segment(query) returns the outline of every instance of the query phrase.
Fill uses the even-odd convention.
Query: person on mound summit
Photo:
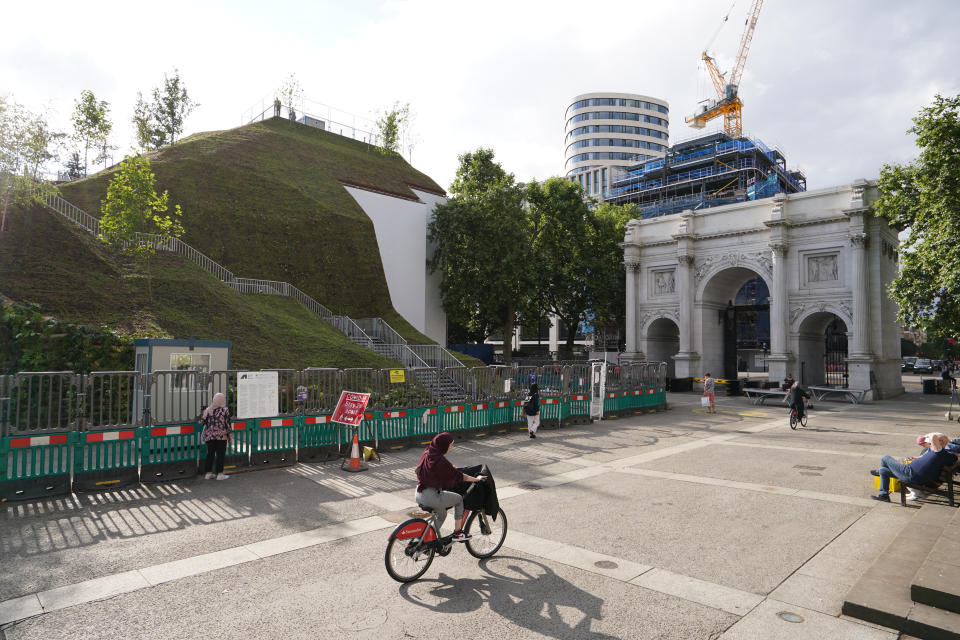
[[[475,477],[465,474],[452,465],[445,457],[452,446],[454,438],[449,432],[443,432],[435,436],[421,457],[416,467],[418,483],[415,497],[418,504],[431,508],[436,513],[438,534],[446,517],[447,508],[454,507],[456,521],[451,541],[464,542],[472,536],[462,531],[461,526],[464,510],[463,496],[451,490],[461,482],[479,482],[488,479],[482,475]]]

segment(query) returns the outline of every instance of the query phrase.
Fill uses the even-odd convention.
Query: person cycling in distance
[[[438,535],[446,516],[446,510],[451,507],[455,508],[455,528],[450,541],[463,542],[472,537],[462,531],[461,526],[464,511],[463,496],[451,490],[462,482],[477,482],[486,480],[486,476],[473,477],[463,473],[453,466],[444,456],[451,449],[454,439],[449,432],[443,432],[435,436],[421,457],[416,467],[418,483],[416,494],[417,503],[433,509],[436,514]]]
[[[788,392],[785,401],[790,405],[791,411],[796,410],[798,421],[802,419],[805,413],[805,407],[806,401],[810,396],[809,392],[800,386],[798,381],[794,381]]]

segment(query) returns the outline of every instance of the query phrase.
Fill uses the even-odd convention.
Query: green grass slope
[[[8,215],[6,231],[0,237],[0,293],[17,301],[39,303],[43,312],[64,321],[110,327],[127,335],[229,340],[233,341],[232,364],[234,368],[394,367],[398,364],[354,344],[295,300],[273,296],[245,295],[237,293],[180,256],[160,253],[140,263],[105,245],[48,210],[38,207],[28,210],[15,209]]]
[[[185,241],[240,276],[290,282],[335,312],[357,317],[382,317],[413,344],[431,342],[412,328],[392,307],[372,223],[341,185],[341,181],[414,199],[410,186],[442,194],[442,189],[430,178],[411,167],[398,155],[386,155],[365,143],[277,118],[229,130],[198,134],[150,155],[159,188],[169,190],[171,203],[180,203],[184,212]],[[65,199],[98,217],[112,169],[62,187]]]

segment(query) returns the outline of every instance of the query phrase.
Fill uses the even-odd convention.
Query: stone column
[[[772,260],[773,289],[771,293],[770,308],[771,356],[785,357],[789,352],[788,337],[788,321],[789,307],[786,259],[788,248],[785,243],[771,244]]]
[[[637,292],[636,281],[638,278],[639,262],[629,260],[624,262],[626,270],[626,318],[625,327],[626,335],[625,337],[627,354],[635,354],[638,352],[637,319]]]
[[[856,231],[850,234],[851,250],[851,281],[853,305],[853,338],[849,356],[862,358],[870,356],[870,341],[868,333],[869,302],[868,295],[867,234],[861,231]]]
[[[695,370],[700,356],[696,353],[694,344],[695,316],[694,300],[695,296],[694,256],[687,253],[681,253],[678,257],[677,283],[679,298],[679,350],[675,357],[677,377],[691,377],[700,374]]]

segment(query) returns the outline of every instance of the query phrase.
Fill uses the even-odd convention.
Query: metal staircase
[[[335,315],[326,307],[287,282],[236,277],[231,271],[177,238],[167,238],[159,235],[136,233],[136,244],[149,246],[153,249],[177,253],[187,258],[238,292],[289,297],[296,299],[358,345],[401,363],[404,367],[413,370],[416,377],[426,388],[445,390],[454,393],[458,385],[443,382],[439,372],[433,377],[422,372],[435,367],[465,367],[452,354],[440,345],[411,345],[381,318],[368,318],[355,320],[345,315]],[[58,195],[50,195],[45,199],[44,206],[64,217],[83,230],[97,237],[100,233],[99,219],[82,210]]]

